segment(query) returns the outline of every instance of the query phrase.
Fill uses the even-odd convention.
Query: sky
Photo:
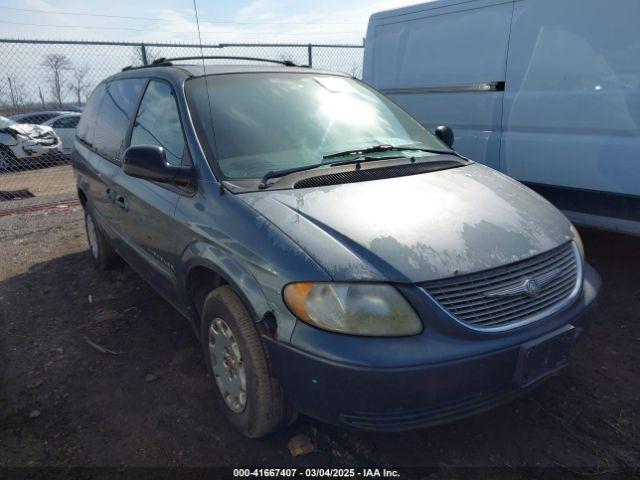
[[[59,1],[39,0],[0,0],[0,38],[116,40],[131,41],[198,42],[193,0],[112,0],[108,2],[92,0],[63,0]],[[379,11],[421,2],[402,0],[310,0],[304,1],[282,0],[196,0],[203,43],[239,42],[322,43],[361,43],[365,35],[369,15]]]

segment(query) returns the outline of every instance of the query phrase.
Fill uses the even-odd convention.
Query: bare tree
[[[295,63],[291,54],[292,53],[286,52],[284,52],[279,54],[279,61],[284,62],[291,62]]]
[[[31,100],[30,96],[25,93],[25,89],[23,83],[19,81],[14,81],[13,86],[15,96],[18,106],[22,107],[26,104],[30,102]]]
[[[151,64],[155,60],[160,57],[159,53],[155,48],[144,45],[138,46],[133,46],[132,63],[135,65],[145,65],[145,56],[146,58],[146,64]]]
[[[8,77],[7,80],[9,89],[8,90],[9,99],[13,108],[16,109],[22,108],[28,100],[25,92],[23,83],[19,81],[14,77]]]
[[[39,97],[42,107],[43,110],[46,110],[46,105],[43,94],[42,95],[42,90],[40,86],[38,86],[38,89]]]
[[[87,92],[89,91],[90,85],[86,78],[89,71],[89,64],[85,64],[80,67],[76,67],[73,69],[72,80],[69,84],[69,90],[75,95],[77,99],[77,103],[78,107],[82,107],[82,99],[86,97]]]
[[[354,61],[352,64],[352,66],[350,72],[351,76],[355,78],[360,78],[361,76],[361,74],[360,65]]]
[[[72,62],[67,56],[60,54],[48,54],[42,63],[43,66],[49,69],[50,75],[51,92],[60,109],[62,106],[62,89],[63,81],[62,76],[65,71],[71,70],[72,66]]]

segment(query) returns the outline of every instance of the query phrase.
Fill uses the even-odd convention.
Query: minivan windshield
[[[366,85],[349,78],[329,75],[290,73],[252,73],[240,74],[211,75],[190,80],[186,85],[186,94],[198,134],[208,156],[217,162],[217,171],[227,179],[261,178],[268,171],[301,167],[326,162],[337,161],[334,154],[344,152],[345,159],[349,157],[349,151],[381,145],[407,147],[406,156],[429,155],[414,149],[445,151],[451,150],[399,107]],[[403,157],[402,149],[393,153]],[[389,152],[382,151],[380,155],[389,156]]]

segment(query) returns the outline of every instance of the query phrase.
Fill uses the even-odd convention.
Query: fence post
[[[312,44],[308,44],[308,64],[311,68],[312,64]]]
[[[144,43],[142,43],[140,47],[141,47],[141,54],[143,65],[148,65],[148,61],[146,52],[146,48]]]

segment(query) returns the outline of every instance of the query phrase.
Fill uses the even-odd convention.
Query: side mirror
[[[435,128],[435,135],[449,147],[452,148],[454,141],[454,134],[451,128],[447,126],[442,125]]]
[[[123,171],[130,176],[158,182],[176,184],[184,186],[188,184],[192,178],[192,168],[173,165],[166,161],[165,152],[162,147],[154,145],[136,145],[128,148],[124,153],[122,163]]]

